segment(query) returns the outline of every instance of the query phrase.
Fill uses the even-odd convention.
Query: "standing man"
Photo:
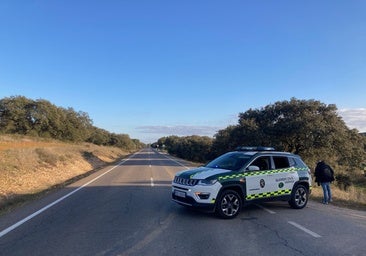
[[[316,182],[322,186],[323,192],[323,201],[321,201],[325,204],[329,204],[327,203],[332,202],[332,196],[330,184],[334,179],[334,172],[332,168],[327,164],[323,161],[319,161],[315,169],[315,182]]]

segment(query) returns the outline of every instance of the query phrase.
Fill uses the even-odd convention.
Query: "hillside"
[[[15,203],[24,201],[37,194],[56,186],[62,185],[89,172],[113,162],[131,153],[116,147],[111,147],[99,146],[89,143],[82,143],[78,144],[61,142],[56,140],[49,140],[37,138],[15,135],[0,135],[0,209]]]

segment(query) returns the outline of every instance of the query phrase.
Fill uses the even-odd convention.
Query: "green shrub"
[[[336,176],[336,178],[337,186],[341,189],[345,191],[349,190],[348,189],[352,184],[352,182],[350,176],[346,174],[340,174]]]

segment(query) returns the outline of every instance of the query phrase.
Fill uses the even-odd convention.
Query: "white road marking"
[[[275,214],[277,213],[273,211],[266,208],[261,205],[257,204],[255,204],[256,206],[271,214]]]
[[[152,186],[151,182],[141,183],[142,182],[137,183],[131,182],[127,182],[129,183],[120,183],[117,185],[122,186],[126,186],[131,187],[129,186],[142,187],[152,187]],[[153,186],[156,187],[167,187],[171,188],[171,184],[160,183],[156,183],[154,182]]]
[[[172,161],[180,165],[181,166],[182,166],[187,169],[188,169],[190,168],[181,163],[172,158],[167,156],[168,155],[162,154],[160,154]]]
[[[288,223],[303,231],[308,234],[316,238],[320,238],[321,236],[318,234],[302,226],[301,225],[291,221],[288,221]]]
[[[98,176],[92,180],[77,188],[64,196],[49,204],[37,211],[7,228],[0,232],[0,238],[4,236],[8,233],[15,229],[23,224],[28,221],[47,210],[48,209],[64,200],[80,190],[85,187],[97,180],[103,176],[110,172],[117,167],[121,165],[127,161],[133,156],[136,154],[135,152],[135,154],[124,160],[102,174]]]

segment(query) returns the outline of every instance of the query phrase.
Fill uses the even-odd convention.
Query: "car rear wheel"
[[[305,207],[308,201],[309,194],[308,189],[304,186],[300,184],[296,186],[292,193],[291,198],[289,202],[290,206],[295,209],[301,209]]]
[[[219,216],[226,219],[235,218],[240,212],[242,205],[242,201],[240,196],[236,191],[232,190],[226,190],[221,193],[217,202],[216,211]]]

